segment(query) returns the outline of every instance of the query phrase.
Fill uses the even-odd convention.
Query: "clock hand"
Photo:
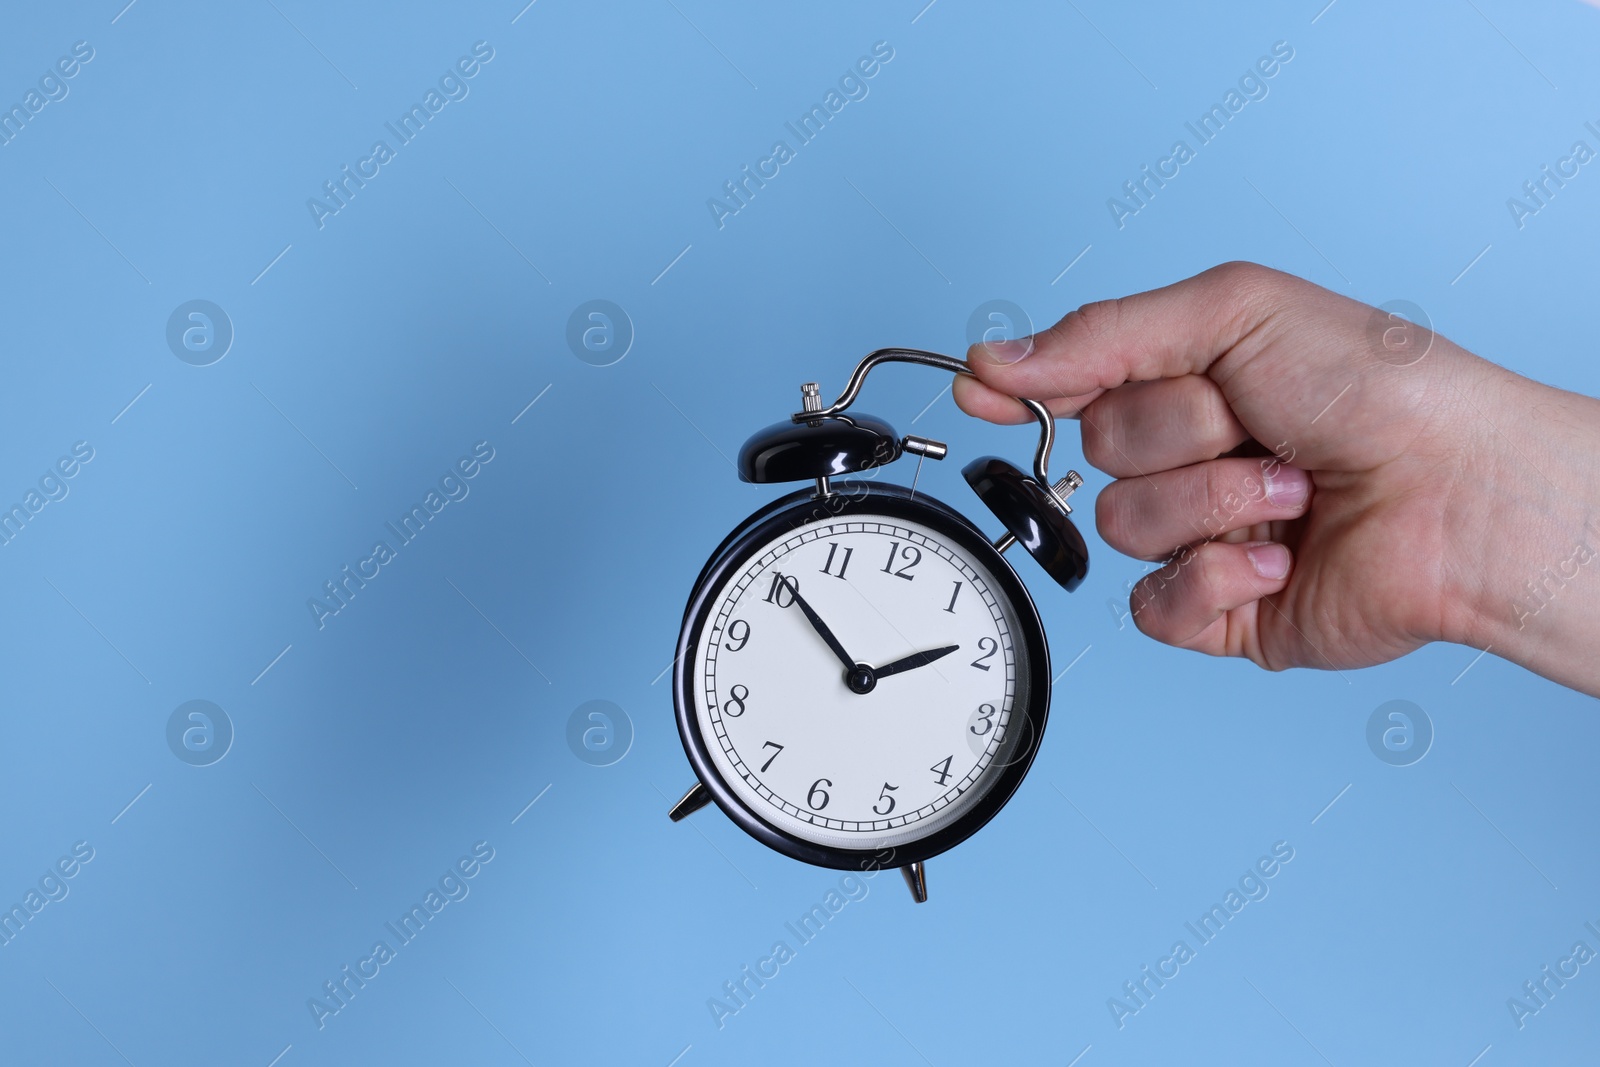
[[[810,605],[803,599],[798,590],[798,583],[791,578],[785,578],[782,583],[791,593],[795,602],[800,608],[812,626],[848,671],[856,670],[858,663],[846,651],[839,641]]]
[[[881,678],[923,666],[959,649],[960,645],[950,645],[913,654],[883,666],[875,668],[873,672],[876,677]]]

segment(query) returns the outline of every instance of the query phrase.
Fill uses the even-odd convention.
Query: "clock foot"
[[[924,864],[919,861],[900,869],[916,903],[924,903],[928,900]]]
[[[711,794],[701,782],[697,781],[672,808],[669,813],[669,818],[674,822],[680,821],[706,805],[711,801]]]

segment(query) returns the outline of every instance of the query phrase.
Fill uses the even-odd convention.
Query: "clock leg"
[[[711,801],[711,794],[701,782],[697,781],[671,809],[668,817],[674,822],[680,821],[706,805]]]
[[[927,893],[924,864],[919,861],[900,869],[916,903],[923,903],[927,901]]]

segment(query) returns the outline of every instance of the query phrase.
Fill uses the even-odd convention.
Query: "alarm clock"
[[[964,361],[922,350],[891,348],[873,352],[858,364],[840,398],[824,409],[816,382],[802,385],[803,410],[750,436],[738,456],[742,481],[807,484],[746,517],[712,553],[692,587],[678,639],[673,678],[677,726],[697,781],[669,811],[674,823],[712,802],[754,839],[794,859],[837,870],[899,866],[917,903],[927,900],[925,862],[977,832],[1005,805],[1025,777],[1046,727],[1052,683],[1046,634],[1030,593],[1003,554],[1019,542],[1057,583],[1071,592],[1087,576],[1087,551],[1066,499],[1083,481],[1075,471],[1052,484],[1046,469],[1054,439],[1054,418],[1039,401],[1021,400],[1041,425],[1031,476],[997,456],[974,459],[962,469],[968,483],[1005,530],[996,540],[952,507],[915,488],[860,478],[908,454],[941,461],[949,450],[943,442],[897,434],[887,421],[849,410],[874,366],[900,361],[970,375]]]

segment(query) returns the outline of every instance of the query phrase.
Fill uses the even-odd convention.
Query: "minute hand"
[[[875,677],[881,678],[923,666],[959,649],[960,645],[951,645],[916,653],[874,669]]]
[[[851,658],[839,641],[820,617],[801,596],[798,590],[798,583],[792,579],[784,579],[783,584],[791,593],[795,602],[800,608],[812,626],[848,671],[855,669],[858,662]]]

